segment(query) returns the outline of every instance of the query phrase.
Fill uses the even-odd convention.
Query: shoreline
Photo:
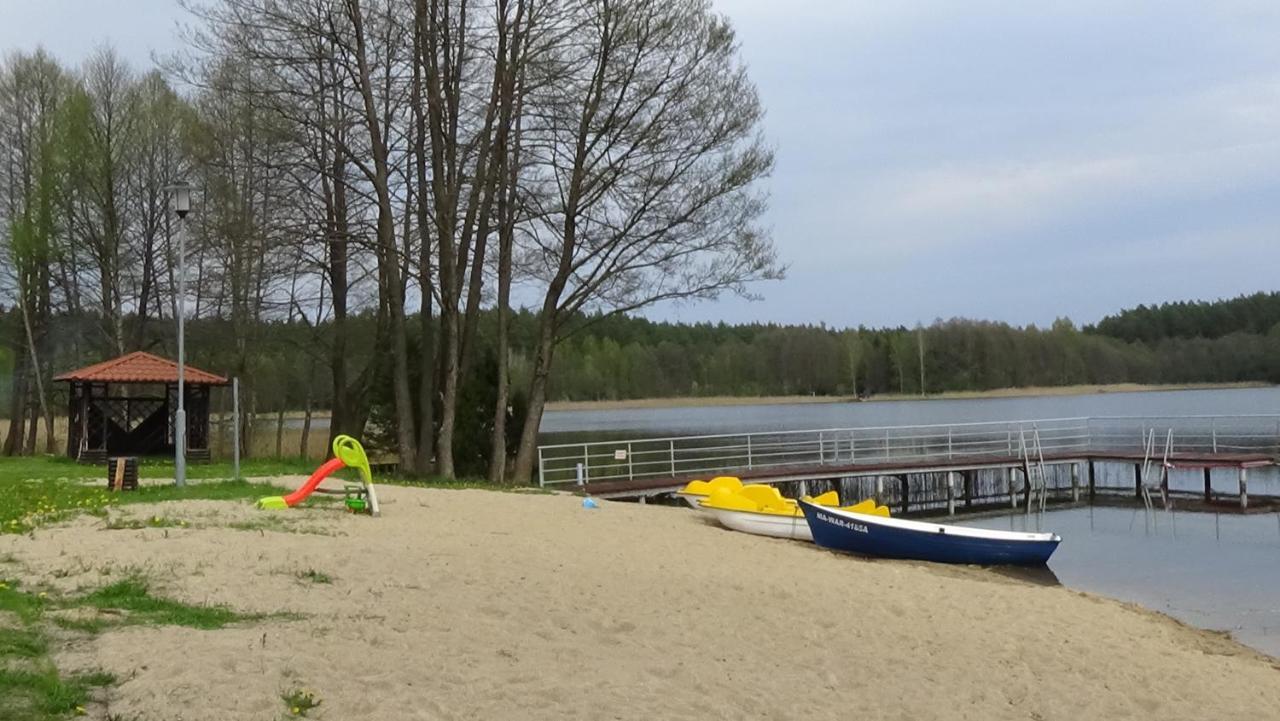
[[[545,410],[555,412],[707,407],[820,404],[895,402],[912,401],[987,399],[1069,396],[1114,393],[1133,393],[1208,390],[1225,390],[1275,387],[1265,382],[1229,383],[1145,384],[1130,383],[1059,386],[1039,386],[967,391],[948,391],[926,395],[882,394],[860,399],[854,396],[842,395],[825,396],[803,395],[761,396],[699,396],[589,401],[549,401]]]
[[[145,572],[157,595],[190,604],[225,606],[244,614],[293,613],[290,619],[249,621],[210,631],[167,625],[119,625],[55,653],[60,669],[113,669],[122,677],[89,712],[94,719],[110,710],[125,717],[168,718],[176,707],[191,721],[249,721],[286,715],[281,689],[312,688],[325,705],[319,718],[400,718],[413,709],[435,718],[617,719],[798,718],[838,721],[853,707],[874,718],[975,718],[1062,721],[1078,718],[1271,718],[1280,706],[1279,661],[1221,632],[1204,630],[1142,605],[1062,586],[1042,586],[972,567],[864,559],[821,551],[806,544],[726,532],[684,508],[612,503],[588,512],[571,496],[385,487],[384,516],[372,520],[322,506],[265,516],[249,504],[220,501],[177,501],[112,510],[124,521],[162,517],[183,525],[108,531],[102,519],[84,516],[25,535],[0,535],[0,552],[24,587],[65,593],[106,584],[124,567]],[[376,623],[353,601],[376,597]],[[476,524],[472,512],[481,505],[494,523]],[[521,592],[495,598],[494,588],[519,588]]]

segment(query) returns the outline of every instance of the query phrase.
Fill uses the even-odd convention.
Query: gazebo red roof
[[[107,383],[177,383],[178,364],[174,361],[145,352],[139,351],[56,376],[55,381]],[[195,385],[227,385],[228,379],[187,365],[185,369],[184,383]]]

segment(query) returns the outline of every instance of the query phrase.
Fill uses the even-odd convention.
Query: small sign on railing
[[[616,449],[613,453],[614,460],[622,461],[627,459],[627,449]]]

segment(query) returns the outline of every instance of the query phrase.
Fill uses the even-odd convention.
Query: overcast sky
[[[854,325],[913,324],[957,316],[1045,324],[1064,314],[1082,324],[1138,302],[1231,296],[1246,292],[1280,289],[1280,3],[1275,0],[1025,2],[874,0],[714,0],[738,28],[744,58],[769,110],[764,131],[778,153],[768,223],[790,274],[785,281],[759,286],[764,302],[726,301],[654,311],[653,316],[689,320],[763,320]],[[173,0],[0,0],[0,47],[31,49],[39,42],[68,62],[76,62],[105,40],[142,66],[153,51],[175,48],[174,23],[183,16]]]

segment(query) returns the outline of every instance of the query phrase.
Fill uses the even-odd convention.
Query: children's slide
[[[352,494],[348,493],[348,508],[364,510],[375,516],[381,515],[372,483],[372,475],[365,451],[359,442],[350,436],[341,435],[334,439],[333,447],[334,457],[315,470],[303,485],[288,495],[262,498],[257,502],[258,508],[280,510],[294,507],[310,496],[323,481],[342,468],[351,467],[359,471],[361,479],[361,486],[357,487],[358,505],[352,503]]]

